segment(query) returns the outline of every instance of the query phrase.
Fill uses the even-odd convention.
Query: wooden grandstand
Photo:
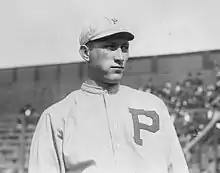
[[[0,173],[3,172],[21,173],[27,172],[28,160],[31,141],[32,137],[35,127],[35,125],[27,125],[25,129],[22,124],[18,124],[18,121],[19,115],[9,115],[7,116],[0,116]]]

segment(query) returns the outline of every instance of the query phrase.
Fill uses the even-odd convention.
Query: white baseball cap
[[[102,17],[100,17],[93,20],[83,28],[80,35],[79,40],[80,45],[84,45],[90,41],[91,41],[103,38],[109,36],[113,35],[117,35],[123,38],[125,38],[129,41],[133,40],[134,38],[134,34],[127,28],[122,26],[118,20],[114,18]]]

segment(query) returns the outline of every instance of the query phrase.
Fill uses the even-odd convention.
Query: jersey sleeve
[[[51,115],[47,113],[43,113],[39,120],[35,131],[32,140],[30,151],[29,163],[28,170],[29,173],[49,173],[47,172],[54,173],[61,173],[61,165],[58,152],[56,147],[57,135],[55,135],[53,126],[51,120]]]
[[[172,122],[167,108],[165,104],[162,102],[161,106],[164,118],[164,131],[168,137],[170,146],[168,154],[168,163],[169,173],[189,173],[189,171],[184,155],[183,150],[180,144],[173,122]]]

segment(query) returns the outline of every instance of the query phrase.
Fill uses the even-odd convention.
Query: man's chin
[[[112,80],[106,80],[104,81],[105,85],[110,86],[119,85],[121,80],[119,80],[113,79],[115,80],[110,79]]]
[[[120,83],[122,78],[120,77],[122,76],[113,76],[115,77],[107,78],[106,81],[107,83],[112,84],[119,84]]]

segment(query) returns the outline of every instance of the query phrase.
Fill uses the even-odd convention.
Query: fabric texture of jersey
[[[71,93],[62,100],[45,110],[40,118],[33,137],[31,146],[29,164],[29,173],[188,173],[187,165],[173,125],[166,107],[162,100],[151,94],[140,91],[121,85],[110,93],[96,86],[89,85],[84,83],[80,89]]]

